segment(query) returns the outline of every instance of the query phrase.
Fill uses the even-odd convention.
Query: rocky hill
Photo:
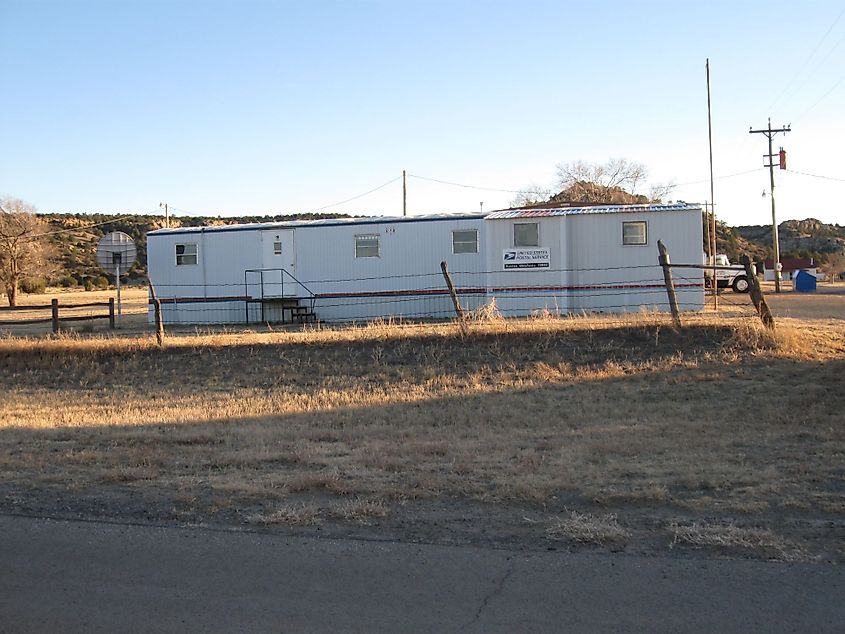
[[[824,260],[829,255],[845,253],[845,226],[823,223],[816,219],[809,218],[805,220],[788,220],[779,224],[779,240],[780,250],[784,257],[788,255],[803,256],[814,256],[818,260]],[[766,248],[769,252],[772,247],[772,233],[770,225],[736,226],[736,231],[742,238]]]
[[[735,228],[717,221],[716,233],[717,237],[717,253],[726,254],[732,262],[738,262],[741,255],[746,254],[750,256],[753,261],[759,261],[764,260],[768,253],[768,249],[760,243],[749,239],[744,236]]]

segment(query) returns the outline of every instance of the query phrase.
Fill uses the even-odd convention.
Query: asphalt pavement
[[[0,516],[0,632],[624,632],[628,631],[749,632],[841,631],[845,622],[845,566],[748,561],[509,551],[474,547],[310,538],[228,530],[127,525]]]

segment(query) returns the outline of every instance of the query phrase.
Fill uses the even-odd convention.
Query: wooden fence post
[[[150,281],[149,286],[151,298],[154,306],[154,313],[156,336],[158,346],[163,347],[165,333],[162,315],[161,302],[156,296],[154,287]]]
[[[56,297],[51,300],[52,324],[52,329],[54,334],[58,333],[60,328],[59,323],[59,301]]]
[[[670,258],[669,253],[662,241],[658,239],[659,262],[663,270],[664,280],[668,296],[670,308],[674,323],[676,327],[680,328],[682,326],[680,317],[675,290],[672,278]]]
[[[110,329],[115,329],[115,302],[114,297],[109,297],[109,325]]]
[[[753,265],[748,255],[742,255],[739,261],[744,265],[749,285],[749,293],[758,315],[765,326],[771,329],[775,329],[775,322],[770,310],[764,297]]]
[[[461,306],[450,275],[445,261],[441,261],[440,266],[453,302],[454,308],[458,319],[462,334],[466,335],[467,333],[464,313]]]

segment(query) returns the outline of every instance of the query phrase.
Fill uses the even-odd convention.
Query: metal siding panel
[[[520,217],[508,220],[487,221],[488,252],[487,265],[490,272],[488,276],[488,293],[504,316],[521,316],[544,310],[557,314],[567,312],[566,294],[559,289],[563,285],[562,266],[561,224],[567,220],[562,217]],[[518,222],[537,222],[539,226],[539,247],[550,249],[550,265],[548,269],[514,270],[503,270],[503,250],[513,247],[513,226]]]
[[[391,223],[359,226],[304,227],[297,229],[299,268],[304,284],[317,294],[402,293],[417,291],[441,293],[446,290],[440,269],[440,261],[445,260],[453,272],[453,278],[459,288],[475,285],[484,286],[484,251],[474,256],[451,254],[452,229],[478,228],[480,246],[483,250],[484,223],[482,218],[446,219],[422,223]],[[335,297],[318,299],[315,309],[322,320],[363,319],[393,315],[446,317],[452,314],[449,296],[439,295],[400,295],[389,297]],[[376,258],[355,258],[354,237],[360,234],[378,234],[380,238],[380,256]]]

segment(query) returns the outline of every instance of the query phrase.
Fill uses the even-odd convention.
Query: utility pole
[[[165,212],[165,228],[169,228],[169,207],[167,203],[160,203],[160,208],[163,208]]]
[[[773,172],[775,155],[772,150],[772,142],[775,135],[779,133],[786,133],[792,131],[789,125],[774,130],[771,126],[771,119],[769,118],[767,128],[758,130],[750,129],[749,134],[764,134],[768,139],[768,154],[763,156],[769,159],[768,163],[764,166],[769,168],[770,176],[770,191],[772,215],[772,226],[775,278],[775,292],[780,294],[781,290],[780,277],[781,279],[778,227],[776,219],[775,204],[775,188]]]
[[[407,216],[407,197],[406,176],[406,172],[404,169],[402,173],[403,185],[403,217]]]
[[[708,237],[708,249],[711,255],[712,269],[712,288],[713,294],[714,310],[718,310],[718,287],[716,275],[716,227],[715,212],[714,189],[712,134],[711,111],[710,82],[710,77],[709,58],[706,58],[706,65],[707,98],[708,114],[708,131],[709,153],[710,175],[710,202],[712,217],[712,229],[707,231]]]

